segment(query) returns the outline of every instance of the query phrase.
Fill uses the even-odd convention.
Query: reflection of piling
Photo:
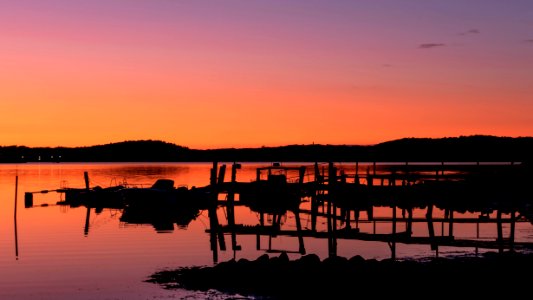
[[[216,186],[217,180],[218,163],[213,161],[213,166],[211,170],[210,183],[211,191],[212,195],[211,202],[208,209],[208,214],[210,222],[210,241],[211,249],[213,253],[213,262],[216,263],[218,262],[217,232],[218,230],[218,220],[216,212],[217,208],[218,195],[218,191]]]
[[[84,236],[88,236],[89,230],[90,217],[90,213],[91,209],[90,206],[87,206],[86,218],[85,221],[84,232]]]
[[[294,212],[297,230],[298,235],[299,249],[300,254],[304,255],[306,252],[304,244],[304,239],[303,239],[301,222],[300,217],[300,213],[298,207]]]
[[[328,196],[327,211],[328,221],[327,219],[328,225],[329,239],[328,248],[329,256],[333,257],[337,256],[336,233],[336,208],[332,201],[332,193],[335,189],[336,183],[336,169],[331,161],[328,167]]]
[[[306,253],[302,233],[302,229],[300,217],[299,206],[294,210],[295,219],[298,235],[299,247],[299,251],[302,255]],[[306,166],[301,166],[299,170],[299,190],[300,192],[298,196],[300,198],[299,201],[301,201],[301,196],[302,198],[304,179],[306,170]]]
[[[497,240],[499,248],[499,252],[502,253],[504,249],[503,241],[503,237],[502,218],[502,213],[500,209],[498,209],[497,214]]]
[[[448,233],[450,238],[453,238],[454,235],[453,234],[454,216],[453,211],[451,208],[449,211],[449,220],[448,226],[449,224]]]
[[[215,215],[216,217],[216,213],[218,198],[218,190],[219,192],[218,186],[222,185],[224,182],[226,167],[225,163],[224,165],[220,166],[220,167],[217,180],[216,179],[217,185],[215,195],[216,195],[214,208],[215,206]],[[226,249],[226,245],[224,236],[223,232],[217,232],[218,239],[220,247],[220,250],[225,251]],[[217,225],[219,225],[218,222],[218,216],[217,219]]]
[[[17,212],[18,192],[18,175],[16,175],[15,186],[15,192],[14,211],[14,226],[15,246],[15,250],[16,260],[18,260],[19,253],[18,244],[18,239],[17,220]]]
[[[237,169],[240,169],[241,165],[234,163],[231,170],[231,183],[228,194],[227,212],[228,216],[228,224],[230,228],[231,232],[231,236],[232,248],[233,251],[240,250],[237,244],[235,230],[235,211],[234,207],[235,201],[235,193],[236,175]]]
[[[413,210],[412,208],[408,208],[407,211],[408,217],[406,225],[406,231],[409,237],[413,236],[412,235],[412,228],[413,214]]]
[[[514,209],[511,213],[510,219],[510,230],[509,245],[510,251],[514,251],[515,230],[515,212]]]
[[[429,239],[430,237],[431,250],[435,250],[438,251],[438,246],[435,239],[435,234],[433,224],[433,220],[432,216],[433,210],[433,204],[429,204],[427,210],[426,216],[427,220],[428,229]]]
[[[396,220],[397,215],[396,210],[396,206],[393,206],[392,209],[392,240],[390,245],[391,251],[391,259],[394,260],[396,259],[396,234],[397,228],[396,224],[397,218]]]
[[[320,176],[320,172],[317,161],[316,163],[315,161],[314,168],[314,189],[312,194],[311,205],[311,230],[316,233],[316,226],[318,210],[318,196],[319,192],[321,189],[322,181],[322,177]]]

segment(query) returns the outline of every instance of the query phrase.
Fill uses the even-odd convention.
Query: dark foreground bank
[[[370,296],[379,298],[393,296],[412,299],[451,297],[455,298],[491,296],[505,298],[523,296],[530,297],[533,292],[532,287],[533,255],[513,253],[489,253],[479,257],[437,258],[422,262],[416,261],[366,260],[359,256],[348,259],[342,257],[328,258],[322,261],[315,255],[311,254],[291,261],[286,254],[270,258],[266,254],[253,261],[243,259],[224,262],[212,267],[197,267],[157,272],[147,281],[160,284],[167,288],[182,288],[194,290],[205,290],[214,289],[228,293],[257,296],[275,299],[325,298],[332,299],[361,298]]]

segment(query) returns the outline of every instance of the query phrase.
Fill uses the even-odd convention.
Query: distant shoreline
[[[214,161],[237,162],[313,162],[317,161],[324,162],[437,162],[526,162],[533,161],[533,137],[522,137],[468,136],[435,139],[419,138],[408,138],[386,142],[370,146],[352,145],[291,145],[276,147],[212,149],[204,150],[191,149],[162,141],[143,140],[139,141],[130,141],[86,147],[57,147],[53,148],[39,147],[34,148],[23,146],[0,146],[0,163],[47,162],[210,162]]]

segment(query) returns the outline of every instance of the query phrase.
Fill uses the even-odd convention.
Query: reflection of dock
[[[339,229],[333,235],[337,239],[385,242],[389,243],[394,241],[398,243],[407,244],[429,245],[434,244],[438,246],[460,247],[471,248],[498,249],[502,246],[502,242],[487,240],[458,239],[449,236],[423,237],[413,237],[407,232],[397,232],[396,234],[384,233],[366,233],[355,230],[344,230]],[[233,229],[226,226],[221,226],[217,231],[228,234],[263,236],[276,236],[297,237],[325,239],[330,238],[331,234],[327,232],[317,232],[310,230],[285,230],[256,226],[244,226],[240,225]],[[515,242],[513,247],[520,248],[524,248],[533,249],[533,242]],[[508,248],[511,241],[507,239],[503,239],[503,246]]]

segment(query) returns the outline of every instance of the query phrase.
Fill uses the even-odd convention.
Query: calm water
[[[213,292],[204,293],[181,290],[166,291],[156,284],[142,282],[156,271],[184,266],[214,265],[213,255],[210,249],[209,234],[205,232],[209,225],[208,213],[204,211],[185,228],[174,226],[174,230],[157,232],[151,224],[129,224],[120,221],[122,210],[106,209],[100,212],[89,211],[89,229],[85,231],[87,208],[83,207],[74,208],[55,205],[62,197],[57,193],[34,194],[34,208],[24,208],[24,193],[64,187],[84,187],[83,171],[88,171],[91,184],[106,187],[125,180],[130,184],[151,185],[157,178],[172,178],[177,185],[202,186],[209,184],[210,163],[164,163],[142,164],[135,163],[61,164],[9,164],[0,166],[0,299],[154,299],[183,298],[202,299],[206,298],[225,299],[226,295]],[[294,237],[262,237],[260,250],[256,250],[256,236],[237,236],[237,244],[241,246],[241,251],[232,251],[230,239],[226,236],[227,251],[219,251],[219,262],[235,258],[254,259],[265,253],[267,249],[293,252],[290,258],[298,258],[298,239]],[[387,243],[350,240],[338,240],[338,255],[349,257],[359,255],[368,258],[384,259],[392,256]],[[496,234],[495,224],[456,224],[454,231],[456,238],[476,238],[479,230],[479,239],[495,240]],[[436,255],[428,245],[413,245],[397,244],[397,258],[422,258]],[[305,238],[306,253],[314,253],[325,259],[328,252],[326,239]],[[236,207],[236,222],[251,225],[259,224],[259,215],[243,207]],[[533,242],[533,228],[529,222],[517,223],[516,241]],[[389,223],[360,223],[361,232],[374,232],[389,233],[391,229]],[[244,164],[237,177],[239,181],[249,181],[255,178],[255,168],[267,164]],[[468,254],[475,252],[473,248],[451,248],[441,247],[439,251],[441,256]],[[284,229],[296,230],[294,216],[289,212],[282,220]],[[427,225],[423,223],[414,223],[413,236],[427,236]],[[390,216],[391,208],[377,208],[374,216]],[[15,179],[18,174],[18,193],[17,216],[15,220]],[[221,223],[226,224],[226,210],[220,207],[218,214]],[[302,214],[303,229],[310,228],[310,218]],[[435,229],[438,235],[448,229],[436,222]],[[319,217],[318,226],[324,228],[326,221]],[[415,217],[424,215],[426,211],[416,210]],[[504,224],[504,235],[509,233],[509,226]],[[398,224],[398,231],[405,230],[404,224]],[[435,217],[441,216],[443,212],[436,210]],[[301,208],[308,208],[308,203],[304,203]],[[266,222],[272,221],[267,215]]]

